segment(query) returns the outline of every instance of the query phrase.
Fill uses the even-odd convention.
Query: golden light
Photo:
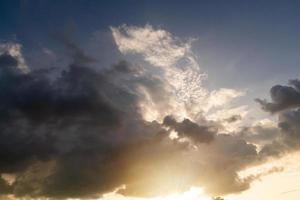
[[[114,193],[110,193],[103,196],[104,197],[98,200],[211,200],[211,197],[205,195],[202,189],[197,187],[191,187],[188,191],[181,193],[174,193],[163,197],[147,198],[141,198],[129,197],[125,197],[121,195]]]
[[[187,192],[171,194],[165,197],[161,197],[153,199],[154,200],[210,200],[212,199],[204,194],[202,189],[200,188],[195,187],[191,187],[190,190],[186,191]]]

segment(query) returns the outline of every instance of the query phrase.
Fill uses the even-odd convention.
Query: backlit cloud
[[[62,70],[58,71],[57,75],[49,74],[47,70],[29,70],[25,73],[19,68],[20,56],[3,50],[0,56],[0,193],[6,197],[36,199],[40,198],[61,199],[75,198],[88,199],[100,198],[103,194],[112,193],[129,197],[159,197],[191,190],[193,186],[201,189],[206,195],[215,196],[241,192],[248,189],[253,181],[266,174],[276,172],[275,168],[265,173],[240,176],[240,172],[250,167],[264,163],[270,158],[277,157],[298,148],[299,110],[280,115],[279,128],[264,124],[236,129],[224,128],[242,119],[247,113],[247,108],[242,106],[232,108],[230,103],[236,98],[242,96],[245,92],[224,88],[209,91],[202,86],[203,75],[188,45],[183,43],[166,31],[146,26],[141,28],[137,27],[122,26],[118,28],[111,28],[116,43],[121,52],[131,52],[141,54],[150,66],[126,61],[121,61],[107,67],[92,68],[89,64],[97,65],[97,59],[92,58],[75,43],[67,39],[60,40],[71,53],[71,62]],[[159,52],[164,57],[162,63],[158,64]],[[179,59],[189,59],[188,64],[182,64]],[[170,56],[167,51],[173,52],[176,56]],[[277,131],[273,136],[269,131]],[[164,48],[157,52],[155,48]],[[173,133],[177,137],[169,137]]]
[[[180,40],[176,38],[170,33],[162,29],[153,29],[153,26],[147,25],[144,27],[139,27],[123,25],[117,28],[111,27],[113,36],[119,49],[123,53],[135,53],[142,54],[146,61],[156,66],[164,67],[168,67],[176,64],[178,60],[182,59],[190,50],[190,44],[181,42]]]
[[[226,105],[236,98],[244,95],[244,92],[238,91],[233,89],[223,88],[217,90],[209,91],[203,87],[203,82],[207,76],[201,69],[197,61],[197,57],[192,50],[192,38],[187,41],[183,41],[173,35],[169,32],[160,28],[156,29],[149,25],[141,27],[123,25],[119,27],[111,27],[112,34],[115,42],[118,48],[122,54],[132,54],[140,56],[151,65],[146,69],[150,70],[157,79],[161,80],[161,87],[164,87],[168,97],[166,101],[155,102],[155,97],[147,90],[142,88],[145,98],[140,101],[140,105],[144,110],[143,114],[145,119],[150,121],[155,120],[161,121],[166,115],[171,114],[175,117],[181,119],[188,117],[197,120],[199,113],[211,111],[210,109]],[[155,107],[160,104],[162,107]]]

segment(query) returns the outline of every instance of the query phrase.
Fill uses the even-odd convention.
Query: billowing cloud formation
[[[247,129],[248,133],[228,134],[220,133],[221,122],[207,119],[201,114],[202,107],[209,104],[194,104],[187,105],[189,101],[181,101],[172,93],[174,88],[168,80],[168,76],[161,76],[152,68],[143,67],[123,61],[98,71],[87,66],[91,60],[80,48],[68,40],[66,45],[73,53],[73,62],[56,77],[42,70],[24,72],[19,66],[22,61],[7,50],[0,55],[0,175],[0,193],[5,194],[12,194],[17,197],[36,198],[40,197],[61,198],[97,198],[106,193],[114,191],[127,196],[140,196],[147,197],[163,195],[188,190],[191,186],[202,187],[207,194],[220,195],[238,192],[248,189],[255,176],[240,177],[238,172],[250,166],[263,162],[273,151],[276,143],[281,147],[289,145],[288,140],[275,139],[263,145],[260,152],[256,146],[257,142],[247,135],[255,129]],[[220,106],[219,98],[224,103],[239,95],[238,91],[227,89],[221,89],[205,96],[205,99],[214,99],[213,106]],[[280,125],[281,129],[289,138],[296,137],[294,132],[298,127],[291,119],[297,120],[297,114],[283,116]],[[185,84],[179,88],[189,96],[194,91],[193,84],[203,90],[190,77],[199,77],[199,73],[190,68],[185,76]],[[149,122],[145,119],[145,110],[164,118]],[[177,48],[170,38],[161,36],[169,42],[168,47]],[[152,30],[151,34],[168,34],[164,31],[159,32]],[[178,137],[171,139],[170,134],[175,131]],[[9,182],[5,177],[6,173],[13,177]],[[185,105],[183,109],[177,109],[176,105]],[[180,118],[172,117],[175,111]],[[186,118],[187,114],[198,118]],[[193,87],[187,87],[191,80]],[[168,66],[168,70],[173,71],[172,67]]]
[[[294,80],[290,80],[289,83],[292,86],[285,86],[277,85],[272,87],[270,91],[270,94],[273,102],[269,102],[265,100],[258,99],[255,101],[259,102],[264,110],[274,113],[280,111],[290,108],[300,107],[300,89],[299,84],[300,86],[300,81],[296,79]]]
[[[7,55],[1,57],[0,82],[1,82],[0,103],[1,107],[0,124],[1,130],[0,135],[1,139],[0,146],[1,157],[0,162],[0,172],[16,174],[16,178],[9,191],[6,184],[1,184],[3,193],[11,191],[18,196],[28,195],[33,196],[71,197],[90,196],[96,194],[100,194],[111,191],[124,184],[130,185],[129,172],[135,165],[136,161],[129,162],[132,153],[137,150],[157,146],[157,151],[161,148],[163,153],[165,147],[160,147],[160,142],[156,142],[160,132],[164,132],[157,123],[145,123],[137,114],[136,101],[137,95],[123,89],[114,83],[122,73],[127,73],[131,70],[123,63],[115,65],[110,70],[99,73],[89,68],[81,66],[75,62],[69,66],[68,70],[62,72],[60,76],[53,80],[49,78],[43,72],[19,73],[15,68],[19,62],[11,56]],[[175,146],[160,155],[166,156],[179,146]],[[148,155],[144,153],[135,159]],[[133,86],[131,92],[135,92]]]
[[[96,197],[101,194],[112,191],[125,184],[126,188],[118,191],[124,195],[139,196],[150,196],[161,195],[171,192],[184,190],[193,185],[204,186],[209,193],[215,194],[240,191],[248,187],[249,183],[241,180],[237,181],[237,171],[256,160],[256,154],[255,147],[238,138],[222,135],[216,137],[216,129],[204,124],[199,125],[187,119],[182,122],[177,122],[173,119],[165,120],[165,125],[178,132],[180,138],[187,138],[199,146],[197,150],[186,141],[170,140],[169,132],[156,122],[147,122],[143,120],[138,109],[139,87],[143,87],[158,92],[163,92],[163,88],[156,87],[154,83],[158,83],[142,73],[138,67],[131,66],[124,62],[114,65],[109,69],[98,72],[75,62],[57,78],[49,77],[42,71],[34,71],[25,74],[18,71],[18,60],[8,54],[3,54],[0,59],[1,67],[0,73],[1,81],[0,103],[1,107],[0,124],[1,128],[0,137],[0,173],[15,174],[15,180],[10,184],[1,178],[1,193],[12,193],[18,196],[27,196],[36,197],[43,196],[64,198],[65,197]],[[218,177],[219,182],[212,181],[212,177]],[[230,162],[227,170],[222,166]],[[174,182],[174,174],[178,174],[177,181]],[[128,80],[128,76],[139,77]],[[203,156],[203,152],[211,152]],[[235,162],[226,159],[233,158]],[[236,145],[239,149],[231,148]]]

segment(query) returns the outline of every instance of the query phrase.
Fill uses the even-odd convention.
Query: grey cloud
[[[13,57],[3,54],[0,59],[0,173],[12,173],[17,177],[10,187],[4,180],[0,179],[0,191],[13,194],[18,197],[27,197],[31,199],[39,197],[50,197],[56,199],[71,198],[97,198],[104,193],[112,191],[125,184],[126,188],[119,191],[123,195],[148,197],[167,194],[176,191],[183,191],[192,186],[199,186],[204,188],[207,193],[214,195],[220,195],[238,192],[248,189],[253,179],[241,179],[237,172],[262,161],[256,147],[244,138],[237,135],[227,135],[219,132],[219,123],[202,119],[200,125],[188,119],[178,122],[170,116],[166,116],[163,123],[145,121],[141,116],[138,103],[144,97],[137,89],[142,86],[147,90],[154,103],[163,107],[168,99],[166,87],[161,79],[143,72],[142,68],[123,61],[98,71],[86,66],[89,62],[73,59],[73,63],[66,68],[58,77],[49,77],[46,70],[35,71],[25,74],[12,70],[17,62]],[[187,142],[176,140],[171,140],[168,136],[171,130],[175,130],[180,137],[185,137],[194,143],[193,147]],[[282,130],[292,130],[285,128],[293,125],[287,124]],[[77,46],[74,51],[80,51]],[[163,128],[169,127],[170,131]]]
[[[259,153],[262,158],[275,157],[280,157],[287,153],[289,149],[290,150],[291,150],[289,146],[284,143],[284,142],[279,139],[280,140],[275,140],[271,143],[267,144],[263,146]]]
[[[272,113],[280,111],[278,114],[279,123],[278,121],[278,128],[267,134],[270,136],[276,136],[271,139],[270,137],[270,142],[261,148],[260,154],[264,156],[281,156],[289,152],[299,150],[300,146],[300,125],[299,127],[300,119],[300,88],[300,84],[299,80],[295,79],[288,82],[293,87],[287,86],[282,86],[278,85],[271,88],[271,97],[273,101],[270,103],[264,100],[256,100],[261,104],[263,109],[267,111]],[[261,137],[264,134],[260,134]]]
[[[224,121],[229,123],[233,123],[242,119],[241,115],[234,115],[230,117],[224,120]]]
[[[289,84],[294,86],[296,90],[300,92],[300,81],[297,79],[291,79],[290,81],[289,79]]]
[[[268,102],[267,100],[257,99],[255,100],[261,105],[262,109],[263,109],[269,112],[273,113],[287,109],[292,108],[299,107],[300,105],[300,100],[299,81],[297,80],[292,80],[288,83],[292,86],[285,86],[277,85],[272,87],[270,91],[272,102]]]
[[[244,140],[239,137],[231,135],[225,134],[217,134],[215,138],[209,145],[205,144],[198,145],[196,152],[199,162],[197,165],[197,178],[195,182],[202,186],[206,192],[215,196],[228,194],[229,193],[237,193],[246,190],[250,187],[250,184],[253,180],[238,177],[238,172],[252,165],[258,164],[261,161],[257,153],[255,145],[249,144]]]
[[[16,175],[16,179],[11,188],[10,192],[19,197],[51,197],[56,198],[79,197],[98,197],[102,194],[111,191],[124,184],[128,185],[128,189],[122,192],[134,195],[155,195],[160,191],[152,191],[146,192],[143,186],[150,185],[148,179],[137,176],[133,178],[127,174],[131,171],[135,174],[140,172],[136,165],[143,165],[142,173],[147,174],[146,168],[157,171],[156,164],[171,154],[175,157],[172,149],[181,148],[182,145],[164,145],[169,141],[161,143],[157,137],[168,138],[161,126],[156,122],[149,123],[142,120],[137,107],[137,93],[134,88],[139,84],[151,89],[153,81],[145,76],[128,81],[127,77],[138,72],[136,68],[124,62],[113,65],[111,69],[98,72],[75,61],[56,78],[49,78],[46,71],[33,71],[27,74],[20,74],[12,70],[2,70],[0,74],[0,131],[0,173],[11,173]],[[15,63],[12,57],[7,56],[11,62],[3,62],[3,68],[11,69]],[[132,156],[136,151],[141,152],[136,159],[129,161]],[[143,156],[147,161],[149,165],[145,166],[144,162],[139,162]],[[158,150],[162,150],[160,158],[156,156]],[[135,182],[144,182],[138,187]],[[154,155],[153,151],[155,146],[157,147]],[[158,86],[154,91],[158,91]]]
[[[2,178],[0,178],[0,197],[1,195],[10,194],[12,190],[11,186],[6,182],[8,181],[6,181]]]
[[[194,156],[194,163],[188,165],[192,165],[195,168],[191,171],[196,171],[190,185],[198,185],[204,188],[206,192],[212,195],[223,195],[231,193],[237,193],[249,189],[251,182],[257,179],[254,177],[239,178],[238,172],[250,166],[256,165],[264,162],[265,157],[258,153],[256,146],[246,141],[246,137],[238,134],[234,135],[228,134],[223,134],[217,131],[219,127],[218,123],[208,123],[208,121],[203,118],[201,126],[187,119],[183,120],[182,122],[178,122],[170,116],[166,116],[164,120],[163,125],[175,130],[178,134],[179,138],[185,137],[190,139],[197,147],[193,154]],[[188,162],[185,158],[183,162]]]
[[[171,116],[167,116],[164,118],[163,125],[164,125],[172,129],[173,129],[178,133],[179,137],[186,137],[197,143],[208,143],[212,141],[216,132],[216,130],[214,130],[214,127],[202,126],[199,125],[193,122],[188,119],[184,119],[182,122],[178,122],[173,118]]]
[[[239,136],[248,142],[260,145],[264,145],[270,143],[272,143],[272,141],[277,140],[281,135],[281,133],[278,127],[271,127],[260,125],[254,125],[256,126],[243,127],[242,130],[237,133]]]
[[[284,142],[290,146],[291,147],[295,148],[299,148],[300,146],[300,124],[299,126],[300,118],[300,110],[298,107],[298,109],[287,111],[283,113],[279,116],[279,127],[281,130],[283,134],[282,135]]]
[[[123,127],[125,110],[122,110],[122,106],[113,106],[118,104],[118,98],[111,100],[112,96],[116,97],[120,95],[124,99],[130,96],[126,106],[130,106],[130,100],[134,104],[134,97],[126,92],[110,83],[103,74],[98,73],[91,69],[73,64],[54,81],[47,79],[46,75],[36,72],[25,74],[19,74],[9,70],[1,71],[0,76],[0,130],[0,155],[0,173],[18,173],[13,192],[18,195],[56,195],[55,193],[43,191],[39,188],[35,190],[29,188],[30,184],[21,178],[30,171],[32,166],[35,166],[37,161],[47,162],[53,160],[58,163],[51,177],[59,177],[63,180],[52,178],[50,182],[55,186],[58,181],[60,187],[58,191],[62,191],[61,196],[78,196],[88,193],[101,193],[101,189],[85,191],[81,183],[67,184],[76,191],[76,195],[69,193],[71,189],[65,188],[64,184],[70,174],[75,176],[75,167],[82,173],[76,173],[77,179],[90,181],[85,173],[94,173],[95,169],[88,164],[82,163],[95,162],[109,158],[109,154],[115,143],[130,139],[119,130]],[[130,115],[139,121],[138,114],[132,111]],[[119,184],[114,184],[108,189],[113,190]],[[5,68],[10,64],[15,62],[6,62]],[[62,171],[67,173],[61,173],[62,176],[55,176]],[[41,185],[46,183],[41,180]],[[74,164],[78,162],[84,165]],[[30,174],[34,179],[34,174]]]

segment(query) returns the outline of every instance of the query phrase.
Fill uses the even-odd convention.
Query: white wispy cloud
[[[169,88],[169,96],[165,106],[157,106],[157,103],[153,102],[151,96],[147,91],[142,89],[141,92],[145,94],[144,100],[140,103],[145,119],[150,120],[161,120],[167,114],[171,114],[175,115],[181,113],[177,116],[183,118],[187,117],[196,120],[199,113],[208,112],[211,108],[221,107],[237,97],[244,95],[244,93],[233,89],[222,88],[218,90],[210,91],[203,87],[203,81],[207,78],[207,74],[201,71],[196,55],[192,52],[192,43],[193,39],[182,40],[165,30],[147,25],[142,27],[122,25],[118,27],[111,27],[112,34],[115,42],[119,50],[123,55],[132,54],[139,56],[153,67],[152,71],[161,71],[157,76],[164,81],[166,88]]]
[[[122,53],[138,53],[143,55],[144,59],[155,66],[168,67],[174,64],[186,54],[190,49],[190,44],[181,42],[180,40],[172,36],[172,34],[164,30],[160,29],[155,30],[152,26],[148,25],[144,27],[139,27],[122,25],[122,26],[116,28],[111,26],[112,33],[116,43],[119,49]]]
[[[208,98],[208,108],[205,109],[208,109],[214,107],[221,106],[230,102],[231,100],[244,95],[246,94],[242,91],[238,91],[233,89],[224,88],[220,88],[222,89],[211,91]]]

